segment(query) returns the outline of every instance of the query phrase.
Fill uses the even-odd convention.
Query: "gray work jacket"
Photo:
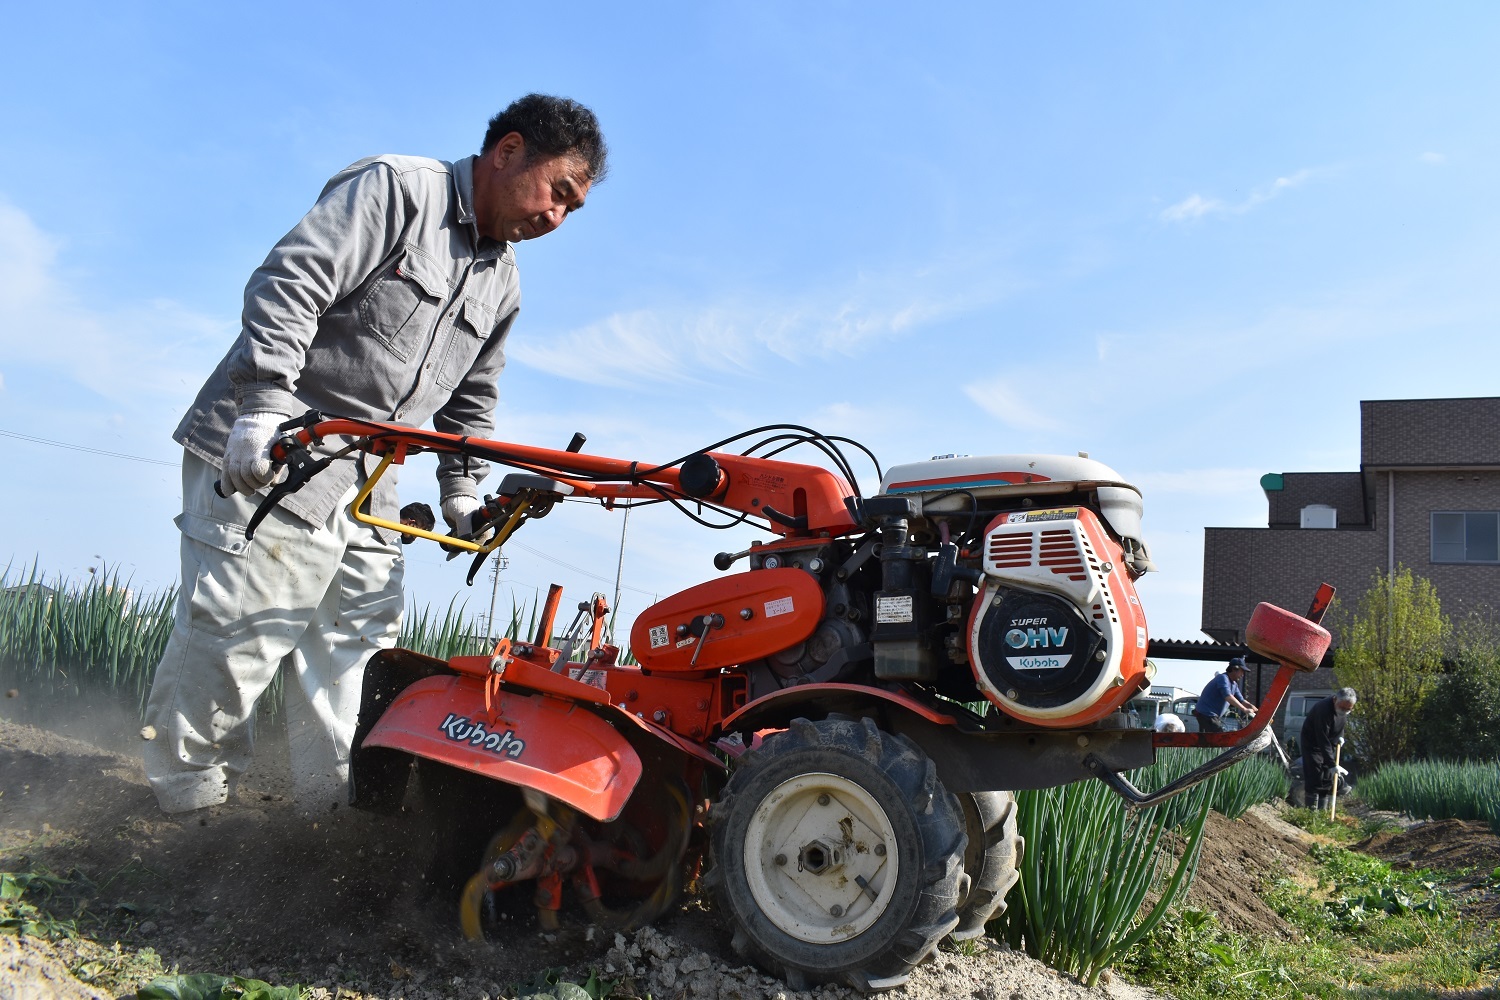
[[[296,417],[310,408],[336,415],[420,426],[430,418],[437,431],[491,438],[498,377],[504,366],[503,345],[520,306],[519,282],[512,245],[479,236],[473,209],[473,157],[453,163],[419,157],[381,156],[358,161],[330,179],[314,207],[274,248],[246,285],[241,333],[207,381],[173,435],[188,450],[219,468],[230,429],[239,412],[272,411]],[[282,503],[288,510],[315,525],[325,523],[358,473],[353,458],[336,463]],[[444,455],[437,470],[442,496],[477,493],[488,464]],[[371,498],[376,516],[397,520],[394,466]]]

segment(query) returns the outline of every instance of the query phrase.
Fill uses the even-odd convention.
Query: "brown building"
[[[1206,528],[1201,628],[1217,641],[1238,643],[1255,604],[1262,600],[1302,613],[1321,581],[1335,585],[1343,602],[1358,602],[1374,576],[1402,565],[1433,582],[1446,614],[1455,619],[1474,609],[1500,606],[1500,398],[1361,401],[1361,464],[1358,472],[1269,473],[1260,480],[1268,502],[1267,528]],[[1308,704],[1338,687],[1330,669],[1297,677],[1287,701],[1284,734],[1295,735]],[[1246,694],[1254,698],[1269,680],[1271,667],[1246,678]]]

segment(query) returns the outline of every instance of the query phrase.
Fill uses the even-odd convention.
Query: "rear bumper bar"
[[[1333,596],[1333,587],[1324,583],[1319,589],[1306,616],[1300,617],[1269,605],[1259,605],[1247,628],[1247,642],[1254,651],[1275,657],[1280,666],[1250,725],[1238,731],[1215,733],[1154,733],[1152,747],[1203,747],[1224,748],[1224,752],[1153,793],[1140,792],[1122,773],[1111,770],[1104,761],[1091,754],[1082,761],[1088,771],[1136,808],[1154,807],[1274,744],[1271,722],[1287,693],[1294,673],[1315,670],[1327,649],[1331,637],[1318,625]]]

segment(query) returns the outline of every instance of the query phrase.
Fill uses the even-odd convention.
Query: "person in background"
[[[1217,733],[1225,731],[1222,717],[1231,706],[1252,718],[1256,713],[1255,707],[1244,700],[1240,684],[1246,669],[1244,657],[1235,657],[1230,660],[1225,671],[1216,675],[1203,690],[1193,711],[1201,732]]]
[[[1357,702],[1357,695],[1353,688],[1346,687],[1314,704],[1307,714],[1301,730],[1299,744],[1302,751],[1303,779],[1307,806],[1311,808],[1327,808],[1335,773],[1347,775],[1347,770],[1335,765],[1336,749],[1344,731],[1347,716]]]

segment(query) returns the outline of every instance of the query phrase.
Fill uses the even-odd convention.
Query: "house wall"
[[[1500,511],[1500,472],[1485,470],[1454,470],[1438,472],[1416,472],[1404,471],[1370,473],[1375,482],[1376,521],[1384,526],[1389,515],[1389,477],[1395,476],[1395,562],[1432,581],[1446,614],[1453,619],[1500,606],[1500,565],[1434,563],[1431,559],[1431,512],[1436,511]],[[1382,551],[1380,563],[1384,567],[1386,538],[1385,530],[1378,530]],[[1357,600],[1364,587],[1353,593],[1346,593],[1346,599]]]
[[[1500,615],[1500,565],[1436,563],[1431,559],[1431,514],[1435,511],[1500,511],[1500,398],[1361,402],[1362,472],[1283,473],[1281,490],[1267,490],[1267,528],[1207,528],[1205,537],[1202,629],[1219,642],[1239,642],[1255,605],[1263,600],[1301,614],[1321,582],[1334,584],[1345,607],[1359,602],[1375,574],[1386,572],[1393,561],[1434,583],[1445,613],[1455,620],[1474,612]],[[1300,529],[1300,509],[1310,504],[1324,504],[1338,509],[1338,529]],[[1328,690],[1339,686],[1331,671],[1322,669],[1294,677],[1292,690]],[[1276,668],[1263,666],[1246,677],[1246,694],[1264,693]]]
[[[1362,474],[1356,472],[1331,473],[1286,473],[1282,475],[1283,489],[1267,491],[1269,527],[1300,529],[1302,509],[1308,505],[1319,504],[1334,507],[1338,513],[1337,522],[1339,530],[1367,525],[1368,519]]]

